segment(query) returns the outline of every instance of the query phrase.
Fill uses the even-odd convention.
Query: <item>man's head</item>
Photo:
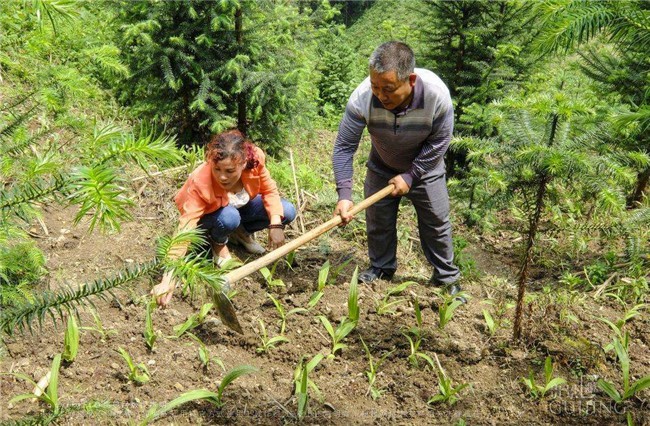
[[[372,92],[382,103],[386,109],[393,109],[406,107],[412,98],[412,89],[415,84],[416,76],[414,72],[415,60],[412,49],[403,42],[391,41],[381,44],[371,55],[369,61],[369,69]]]

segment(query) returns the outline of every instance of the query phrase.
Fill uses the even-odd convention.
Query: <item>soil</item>
[[[441,299],[426,283],[430,273],[416,243],[400,243],[398,259],[406,259],[391,283],[384,281],[359,286],[360,319],[357,327],[345,340],[347,347],[329,359],[331,341],[316,315],[325,315],[333,324],[346,314],[349,283],[354,267],[366,268],[365,240],[352,228],[333,231],[299,250],[293,270],[282,264],[275,271],[286,287],[269,289],[260,273],[255,273],[235,284],[237,295],[232,299],[245,333],[240,335],[222,326],[214,310],[195,333],[228,370],[240,365],[253,365],[258,372],[238,378],[224,392],[224,407],[218,408],[204,401],[186,404],[156,420],[161,424],[298,424],[293,374],[301,359],[320,353],[326,357],[309,376],[322,392],[322,399],[312,392],[305,424],[452,425],[463,419],[469,425],[517,424],[569,424],[592,425],[624,424],[627,413],[632,413],[636,424],[650,424],[650,395],[647,390],[625,404],[616,405],[595,385],[599,376],[620,385],[620,375],[613,355],[600,349],[610,341],[610,331],[597,318],[619,319],[622,312],[587,293],[563,306],[556,302],[542,303],[542,292],[527,314],[525,341],[515,345],[510,342],[513,309],[506,310],[504,326],[491,337],[486,329],[483,310],[492,308],[484,300],[511,300],[516,293],[512,278],[516,273],[512,237],[503,234],[494,245],[457,225],[455,232],[471,242],[465,252],[474,260],[481,277],[463,279],[463,288],[472,296],[443,330],[439,330],[437,306]],[[82,331],[79,355],[74,362],[62,366],[59,384],[60,402],[64,408],[101,401],[108,409],[71,411],[58,421],[62,424],[116,424],[139,423],[153,404],[163,404],[189,390],[203,388],[215,391],[225,373],[215,361],[203,369],[198,354],[199,344],[186,337],[172,338],[172,328],[197,311],[207,298],[182,298],[177,294],[168,308],[154,311],[153,324],[160,334],[153,351],[148,350],[143,337],[145,309],[149,291],[161,276],[153,276],[122,288],[105,300],[93,299],[107,336],[88,330]],[[156,238],[173,233],[176,213],[171,200],[179,177],[167,176],[133,183],[139,191],[134,219],[123,224],[120,234],[86,233],[87,225],[72,226],[73,208],[48,207],[44,212],[44,228],[35,223],[30,231],[47,256],[48,275],[43,286],[52,290],[67,286],[77,286],[155,257]],[[31,334],[19,334],[5,339],[6,350],[0,364],[0,372],[22,372],[37,380],[47,372],[55,354],[63,351],[63,323],[47,320]],[[327,259],[335,268],[349,261],[312,311],[289,315],[285,333],[289,341],[261,354],[255,350],[260,346],[258,319],[263,321],[270,336],[278,334],[278,313],[265,293],[273,293],[287,310],[306,306],[317,284],[319,270]],[[408,363],[409,343],[404,333],[416,324],[413,302],[416,296],[422,309],[424,340],[419,350],[438,360],[455,385],[469,383],[454,406],[426,403],[438,390],[438,373],[422,360],[417,367]],[[12,396],[31,391],[32,386],[21,379],[4,375],[0,387],[0,421],[10,421],[45,412],[47,407],[28,401],[9,403]],[[637,318],[630,323],[632,377],[637,378],[650,374],[649,319]],[[556,373],[570,382],[539,401],[530,397],[521,381],[532,369],[541,382],[544,358],[549,354],[554,358]],[[405,299],[392,315],[378,315],[376,305],[390,287],[407,280],[417,281],[399,296]],[[147,364],[152,380],[140,387],[128,381],[126,366],[117,348],[126,348],[135,361]],[[375,360],[388,353],[377,375],[376,386],[384,391],[380,398],[373,400],[368,392],[368,361],[361,339],[367,344]],[[321,221],[330,212],[305,211],[307,222]],[[80,314],[83,328],[95,326],[88,308]],[[541,280],[554,282],[553,271],[544,271]],[[235,254],[244,262],[251,257],[235,247]],[[576,320],[567,320],[561,308],[568,308]],[[299,236],[296,226],[287,232],[288,238]]]

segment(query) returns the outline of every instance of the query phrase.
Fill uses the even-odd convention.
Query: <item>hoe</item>
[[[342,220],[340,216],[335,217],[280,247],[253,261],[229,272],[223,276],[222,291],[214,291],[213,297],[217,310],[222,322],[231,329],[243,335],[243,331],[237,317],[234,307],[224,291],[229,288],[231,284],[272,263],[294,250],[319,236],[336,226],[340,224]],[[394,185],[390,184],[384,188],[357,204],[350,210],[351,215],[355,215],[390,194],[394,190]]]

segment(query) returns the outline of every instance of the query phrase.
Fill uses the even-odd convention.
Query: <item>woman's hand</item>
[[[170,301],[172,297],[176,282],[174,281],[172,272],[165,273],[161,282],[155,286],[154,286],[150,293],[155,297],[158,306],[165,307]]]
[[[269,228],[269,246],[271,250],[278,248],[285,243],[285,239],[284,230],[280,228]]]

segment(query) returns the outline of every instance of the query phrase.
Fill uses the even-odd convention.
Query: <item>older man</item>
[[[444,156],[452,136],[453,128],[453,108],[448,88],[437,75],[428,70],[416,68],[414,54],[409,46],[393,40],[381,45],[371,54],[369,62],[369,76],[352,93],[341,121],[333,153],[333,163],[339,199],[335,211],[346,223],[351,221],[353,161],[364,128],[368,128],[372,144],[368,162],[364,188],[366,198],[391,182],[395,187],[392,194],[366,209],[366,221],[370,267],[359,275],[359,281],[367,283],[382,278],[391,279],[397,267],[397,234],[396,225],[399,203],[403,196],[411,200],[417,212],[420,240],[425,256],[433,268],[431,284],[447,286],[450,295],[461,291],[458,282],[461,273],[454,264],[448,195],[446,186]]]

